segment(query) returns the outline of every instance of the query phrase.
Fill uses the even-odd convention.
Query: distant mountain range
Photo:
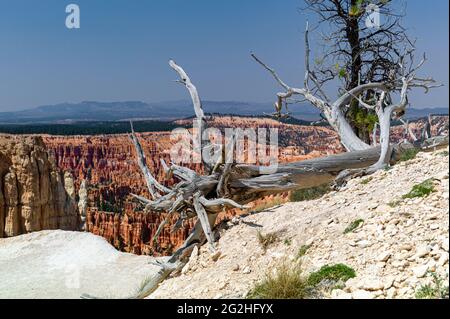
[[[11,112],[0,112],[0,123],[7,124],[48,123],[67,123],[85,121],[123,121],[132,119],[135,120],[172,120],[191,116],[194,114],[191,102],[187,100],[180,100],[152,103],[146,103],[138,101],[108,102],[85,101],[80,103],[64,103],[53,105],[47,105],[21,111]],[[272,103],[261,103],[230,101],[203,101],[203,106],[206,113],[232,114],[239,115],[251,115],[253,116],[271,113],[275,110]],[[311,121],[320,119],[317,109],[309,105],[298,105],[290,107],[291,115],[296,118]],[[410,108],[407,113],[407,118],[414,119],[426,116],[431,113],[434,114],[449,114],[448,108],[438,108],[418,109]]]

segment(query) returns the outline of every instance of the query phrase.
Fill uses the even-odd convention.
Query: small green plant
[[[290,197],[290,201],[292,202],[296,202],[317,199],[321,197],[332,190],[329,184],[319,186],[305,189],[294,190],[296,191],[291,192]]]
[[[371,111],[364,108],[360,108],[358,103],[355,99],[355,102],[352,102],[347,115],[351,118],[354,125],[361,130],[363,130],[366,132],[372,132],[375,126],[378,121],[378,117],[373,110]]]
[[[323,281],[326,280],[337,282],[344,282],[351,278],[356,277],[356,272],[350,267],[343,264],[337,264],[333,265],[326,265],[322,267],[317,271],[310,274],[308,278],[308,284],[312,286],[316,286]]]
[[[355,4],[353,4],[350,8],[349,15],[354,17],[358,16],[363,12],[362,9],[362,5],[364,1],[365,0],[357,0]]]
[[[343,233],[346,234],[352,232],[360,226],[365,221],[362,219],[358,219],[353,221],[345,228],[345,229]]]
[[[447,151],[443,151],[437,154],[438,155],[444,157],[445,157],[449,156],[449,152]]]
[[[288,238],[287,237],[284,241],[284,244],[287,246],[291,246],[292,242],[292,240]]]
[[[369,177],[361,181],[362,186],[363,185],[367,185],[369,182],[373,180],[373,177]]]
[[[410,198],[408,199],[420,197],[425,197],[435,191],[433,183],[433,179],[427,179],[421,183],[413,186],[410,192],[402,196],[403,199]]]
[[[449,298],[449,287],[443,285],[443,280],[434,272],[430,272],[433,279],[433,283],[420,286],[415,295],[416,299],[444,299]]]
[[[265,251],[271,244],[272,244],[278,241],[279,237],[277,233],[275,232],[264,234],[260,231],[257,232],[257,237],[260,244]]]
[[[407,161],[415,158],[418,153],[419,153],[419,149],[414,148],[410,148],[406,150],[400,155],[399,161]]]
[[[310,287],[308,284],[308,279],[302,275],[301,267],[297,264],[293,266],[288,264],[289,263],[285,262],[278,267],[275,274],[267,274],[265,279],[251,290],[247,296],[250,299],[302,299],[307,298],[310,294]]]
[[[306,255],[306,254],[308,250],[311,246],[312,245],[302,245],[299,250],[297,254],[296,259],[299,259],[305,255]]]

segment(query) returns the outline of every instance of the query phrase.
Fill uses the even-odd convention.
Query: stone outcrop
[[[0,136],[0,237],[9,237],[40,230],[49,229],[75,230],[77,226],[78,214],[76,207],[76,191],[72,176],[69,172],[64,173],[60,172],[46,150],[45,145],[40,137]]]
[[[142,288],[144,282],[158,271],[160,267],[154,264],[158,259],[148,256],[138,256],[117,251],[102,238],[85,232],[54,230],[46,230],[14,237],[1,239],[0,250],[0,299],[80,299],[81,295],[86,293],[107,299],[126,298],[134,294]]]

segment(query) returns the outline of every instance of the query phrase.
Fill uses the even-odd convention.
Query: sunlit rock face
[[[58,169],[53,159],[47,152],[42,138],[34,136],[30,137],[0,135],[0,237],[9,237],[40,230],[52,229],[75,230],[78,226],[78,211],[76,207],[76,191],[72,176],[69,172],[64,173]]]

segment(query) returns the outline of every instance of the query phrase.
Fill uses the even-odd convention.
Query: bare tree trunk
[[[329,121],[331,125],[335,130],[338,134],[341,142],[347,151],[352,151],[368,149],[370,146],[361,140],[357,135],[347,120],[344,114],[340,108],[335,108],[333,113],[333,117]]]
[[[380,126],[380,140],[381,150],[380,157],[376,164],[374,165],[376,169],[378,169],[389,165],[392,151],[392,146],[390,143],[390,130],[391,116],[390,112],[385,112],[379,111],[381,112],[377,112],[379,120]]]

